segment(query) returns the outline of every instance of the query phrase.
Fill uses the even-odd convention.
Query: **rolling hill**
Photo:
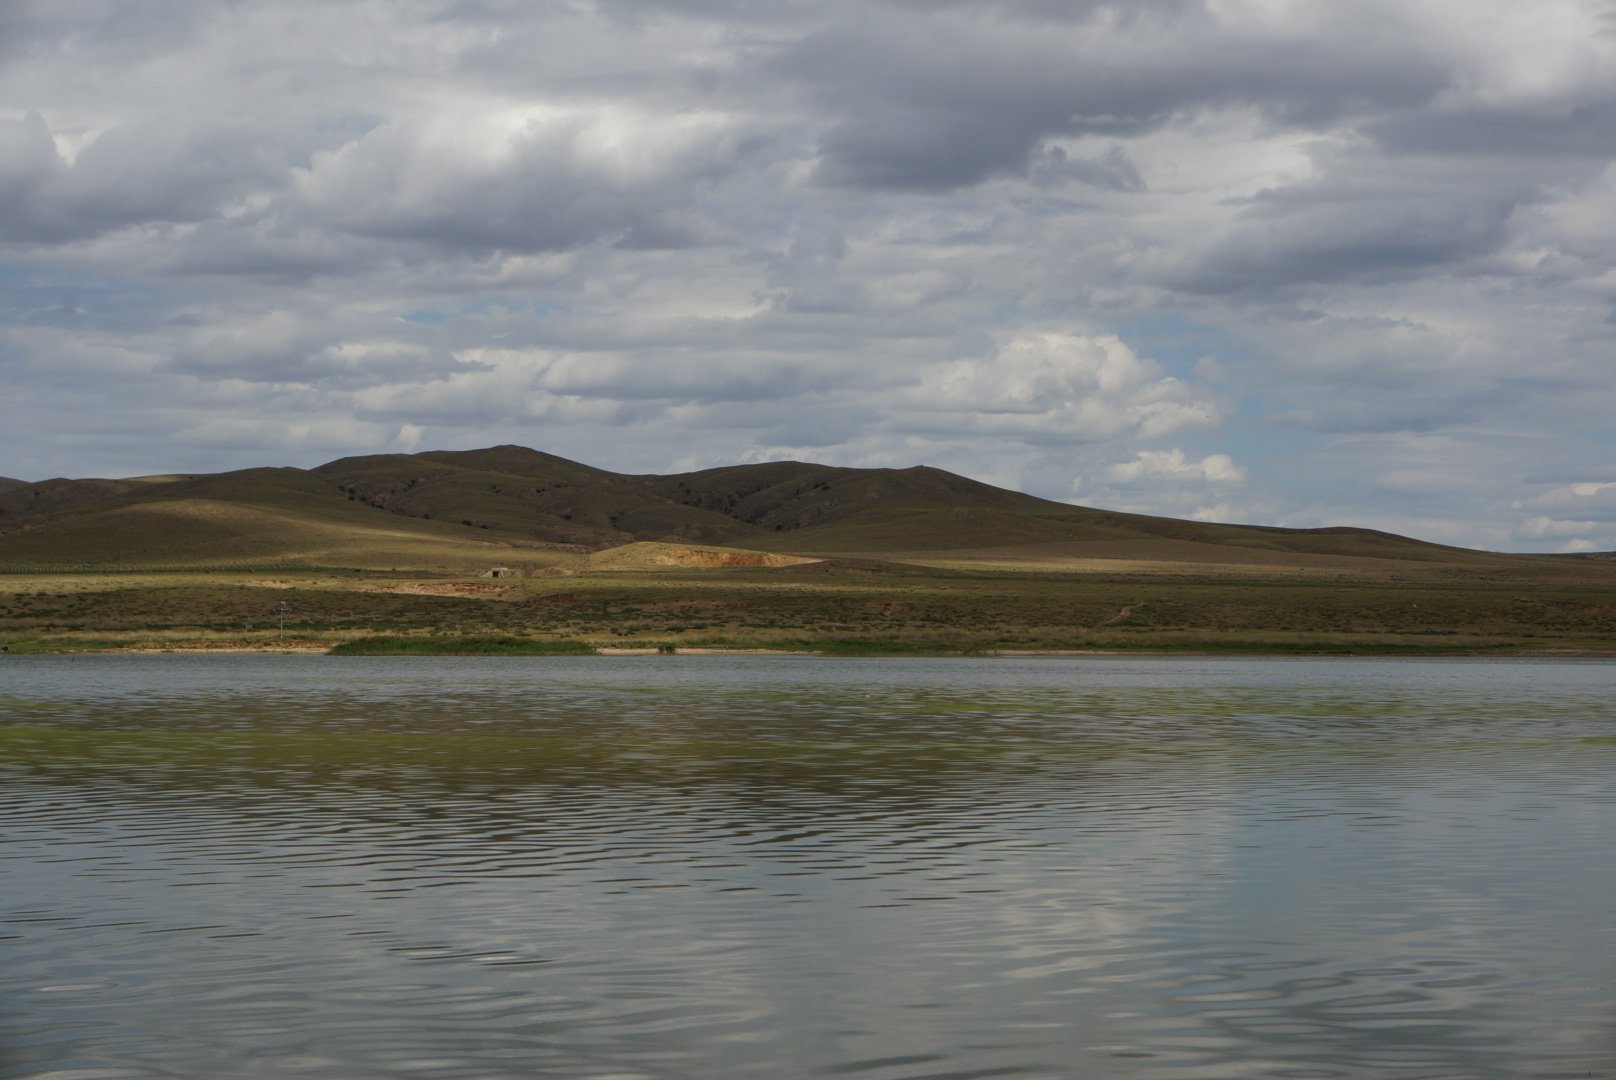
[[[0,480],[0,566],[57,565],[138,566],[303,563],[333,566],[461,568],[495,564],[548,567],[606,549],[643,542],[714,546],[763,552],[901,558],[1122,558],[1189,563],[1330,562],[1343,558],[1465,564],[1506,558],[1358,528],[1297,529],[1198,522],[1122,513],[1053,502],[931,468],[855,469],[791,461],[741,465],[673,475],[622,475],[516,445],[477,450],[349,457],[310,469],[260,468],[213,474],[28,482]]]

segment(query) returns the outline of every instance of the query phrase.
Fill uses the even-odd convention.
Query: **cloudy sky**
[[[785,457],[859,466],[935,465],[1059,500],[1180,516],[1300,526],[1352,523],[1502,551],[1616,549],[1616,0],[523,0],[0,0],[0,474],[29,479],[319,463],[341,455],[521,443],[618,470],[662,472]]]

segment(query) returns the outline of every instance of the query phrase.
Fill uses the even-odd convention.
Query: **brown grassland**
[[[1596,561],[1465,567],[1197,568],[1098,558],[1080,565],[947,559],[934,566],[840,557],[797,566],[761,569],[590,570],[496,581],[452,573],[338,571],[7,574],[0,578],[0,642],[11,652],[110,649],[308,648],[379,635],[419,638],[424,651],[451,651],[454,639],[487,635],[585,643],[604,648],[758,648],[870,653],[1086,650],[1302,653],[1616,653],[1616,567]],[[286,638],[278,637],[278,611],[286,603]]]

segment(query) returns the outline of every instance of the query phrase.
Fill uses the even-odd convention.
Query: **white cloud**
[[[1225,453],[1208,454],[1196,460],[1177,447],[1166,450],[1139,450],[1127,461],[1090,460],[1069,483],[1068,498],[1080,503],[1124,511],[1175,516],[1210,521],[1232,521],[1252,518],[1257,507],[1246,495],[1247,470]]]
[[[1139,451],[1134,461],[1114,464],[1102,471],[1099,478],[1111,487],[1143,487],[1160,484],[1200,486],[1210,484],[1243,484],[1246,479],[1245,469],[1236,466],[1228,454],[1211,454],[1198,461],[1190,461],[1181,449],[1167,451]]]
[[[1519,509],[1538,512],[1518,520],[1514,531],[1515,539],[1527,542],[1562,541],[1559,550],[1567,552],[1606,550],[1616,550],[1616,482],[1575,482],[1552,487],[1548,492],[1513,504]]]
[[[1553,487],[1548,492],[1515,504],[1518,508],[1553,513],[1569,513],[1605,522],[1616,522],[1616,482],[1576,482]]]
[[[714,229],[691,209],[694,184],[719,179],[734,166],[748,126],[735,118],[713,113],[661,113],[618,106],[496,108],[491,102],[480,109],[437,114],[417,123],[385,124],[336,149],[317,153],[308,168],[294,170],[298,203],[288,208],[338,230],[376,237],[421,241],[446,247],[526,251],[568,249],[603,238],[640,247],[684,246]]]
[[[1199,386],[1161,375],[1160,365],[1138,355],[1114,335],[1093,337],[1063,333],[1019,335],[990,357],[959,360],[928,370],[910,400],[915,411],[943,415],[950,430],[1017,437],[1031,441],[1100,442],[1126,434],[1151,440],[1187,430],[1213,428],[1223,419],[1221,407]]]
[[[1566,552],[1616,550],[1616,521],[1586,521],[1559,519],[1539,515],[1521,520],[1515,528],[1516,538],[1528,542],[1561,541],[1557,551]]]

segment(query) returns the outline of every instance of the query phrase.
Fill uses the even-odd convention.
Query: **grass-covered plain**
[[[1087,650],[1306,653],[1411,653],[1583,652],[1616,654],[1616,563],[1597,560],[1524,560],[1478,567],[1393,565],[1307,575],[1194,571],[1079,572],[1034,564],[937,567],[859,559],[829,559],[820,563],[768,569],[605,571],[493,580],[449,574],[322,571],[126,573],[0,574],[0,644],[10,652],[132,648],[327,647],[368,638],[386,638],[389,651],[414,654],[466,652],[472,641],[504,640],[509,651],[700,648],[810,650],[849,655]]]

